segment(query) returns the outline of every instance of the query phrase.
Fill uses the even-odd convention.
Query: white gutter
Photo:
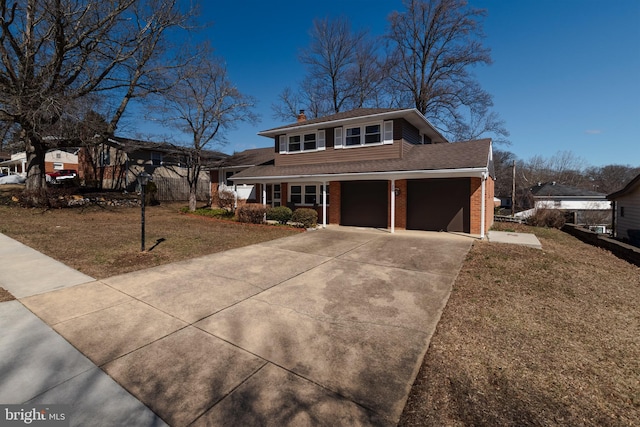
[[[480,238],[483,239],[485,238],[485,223],[486,219],[485,216],[486,204],[485,200],[486,196],[486,184],[487,174],[483,173],[481,180],[481,229]]]
[[[405,179],[415,179],[428,177],[441,178],[468,177],[476,177],[481,178],[489,173],[487,167],[480,168],[443,169],[437,170],[420,170],[377,172],[350,173],[332,174],[304,174],[272,176],[238,177],[234,177],[234,181],[258,182],[265,182],[269,183],[276,182],[313,182],[336,181],[378,180]]]

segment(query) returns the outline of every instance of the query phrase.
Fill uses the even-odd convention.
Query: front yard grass
[[[147,251],[141,253],[141,208],[92,206],[84,208],[42,210],[20,208],[16,206],[0,206],[0,232],[60,261],[88,275],[98,279],[172,262],[204,255],[283,237],[300,232],[291,228],[250,225],[195,216],[179,213],[183,203],[164,203],[158,206],[146,207],[145,223],[146,233],[145,244]]]
[[[558,230],[507,225],[501,226],[537,234],[544,250],[476,241],[463,265],[412,390],[399,426],[640,426],[640,268],[614,257],[611,253],[584,243]]]

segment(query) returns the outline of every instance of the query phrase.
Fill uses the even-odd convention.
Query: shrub
[[[269,220],[273,220],[277,221],[282,224],[286,224],[291,218],[293,213],[291,209],[285,206],[280,206],[269,209],[267,212],[266,217]]]
[[[237,208],[236,215],[239,222],[257,224],[262,224],[264,220],[265,213],[267,212],[267,207],[263,205],[257,204],[247,204]]]
[[[565,223],[565,217],[563,212],[559,210],[549,209],[537,209],[535,213],[527,219],[527,224],[533,226],[543,227],[554,228],[560,229]]]
[[[305,228],[311,228],[317,226],[317,220],[318,216],[317,212],[313,209],[305,208],[299,208],[294,211],[291,218],[292,222],[299,224],[300,227]]]
[[[233,218],[234,214],[226,209],[216,208],[212,209],[208,208],[201,208],[197,209],[193,212],[190,211],[188,206],[184,206],[179,210],[183,213],[188,213],[207,217],[225,219],[229,219]]]
[[[223,190],[216,193],[214,203],[218,205],[218,207],[229,210],[233,210],[235,206],[235,195],[233,191],[227,190]]]

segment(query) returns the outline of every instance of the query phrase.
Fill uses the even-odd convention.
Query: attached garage
[[[388,196],[388,181],[341,181],[340,201],[340,211],[341,225],[354,226],[384,228],[388,228],[388,211],[389,207]]]
[[[470,233],[470,178],[439,178],[433,179],[407,180],[407,229],[416,230],[461,232]]]

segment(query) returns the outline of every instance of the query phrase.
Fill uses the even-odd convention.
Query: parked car
[[[77,171],[72,169],[60,169],[62,170],[57,170],[53,172],[46,174],[47,181],[53,183],[60,183],[66,180],[71,180],[77,177]]]

